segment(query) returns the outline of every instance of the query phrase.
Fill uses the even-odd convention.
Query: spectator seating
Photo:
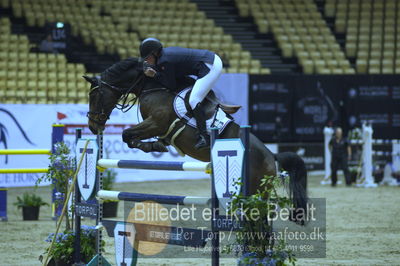
[[[260,33],[271,33],[281,50],[283,57],[297,59],[305,74],[351,74],[355,73],[376,74],[400,74],[400,46],[395,45],[400,33],[396,28],[400,23],[400,2],[396,0],[324,0],[324,12],[319,11],[314,0],[233,0],[242,17],[253,17]],[[211,50],[217,52],[228,66],[225,71],[232,73],[268,74],[271,70],[262,67],[260,61],[252,58],[250,52],[245,49],[220,27],[216,26],[213,20],[207,18],[204,12],[199,10],[196,4],[186,0],[86,0],[74,1],[52,0],[0,0],[1,7],[6,8],[11,7],[14,17],[25,18],[28,26],[44,27],[46,22],[68,22],[71,26],[72,34],[81,37],[84,43],[94,45],[98,53],[118,54],[122,58],[139,55],[138,48],[141,40],[150,36],[157,37],[167,46],[180,46]],[[11,21],[7,18],[2,16],[0,27],[0,97],[7,103],[86,103],[88,86],[81,77],[86,71],[83,64],[68,63],[63,54],[50,54],[30,52],[32,46],[26,35],[11,34]],[[334,34],[345,37],[345,48],[343,52]],[[329,20],[335,21],[334,33],[332,33],[321,13]],[[354,60],[355,70],[349,63]]]
[[[271,32],[274,36],[279,46],[282,51],[283,57],[289,58],[296,57],[303,69],[303,72],[309,74],[313,73],[324,74],[351,74],[355,73],[344,53],[326,23],[313,0],[283,0],[279,1],[271,0],[235,0],[241,16],[247,17],[252,15],[261,33],[266,33]]]
[[[81,76],[85,73],[84,65],[68,63],[63,54],[56,54],[34,53],[30,52],[31,45],[27,37],[28,36],[11,34],[11,21],[4,17],[0,19],[0,98],[5,100],[1,103],[86,103],[88,86]]]
[[[335,18],[335,32],[345,34],[346,38],[346,53],[349,58],[355,58],[357,73],[362,73],[377,74],[381,73],[386,74],[400,74],[400,46],[396,46],[396,38],[399,39],[400,33],[397,29],[400,24],[400,5],[399,1],[395,0],[377,1],[369,0],[356,1],[352,0],[327,0],[325,3],[325,15],[330,18]]]
[[[223,28],[215,26],[214,21],[206,18],[204,12],[198,10],[196,5],[186,0],[136,0],[132,1],[112,0],[89,0],[75,1],[53,0],[13,0],[11,4],[13,13],[17,17],[25,17],[29,26],[44,26],[46,21],[54,22],[61,21],[71,24],[73,34],[81,36],[85,43],[93,43],[99,53],[117,54],[122,58],[133,56],[138,56],[138,48],[141,40],[150,36],[157,37],[168,46],[180,46],[207,49],[217,52],[229,65],[228,72],[260,73],[265,74],[270,73],[269,69],[262,68],[259,60],[252,59],[250,53],[244,50],[239,43],[233,41],[232,36],[224,33]]]

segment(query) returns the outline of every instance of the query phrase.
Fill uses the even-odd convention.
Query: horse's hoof
[[[166,146],[159,142],[155,142],[153,145],[153,150],[159,152],[168,152],[168,148],[167,150]]]
[[[137,141],[133,140],[132,141],[128,141],[127,144],[129,148],[134,149],[132,148],[137,148]]]
[[[195,145],[195,149],[198,150],[204,149],[209,147],[210,146],[210,142],[208,138],[206,136],[200,135],[199,136],[197,143]]]
[[[196,150],[200,150],[208,148],[210,146],[208,142],[206,141],[198,141],[200,142],[196,143],[195,148]]]
[[[197,150],[202,150],[208,148],[209,145],[205,144],[197,144],[193,147]]]

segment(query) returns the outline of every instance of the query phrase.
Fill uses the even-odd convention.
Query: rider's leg
[[[197,126],[197,142],[195,145],[195,149],[199,149],[210,146],[209,145],[209,139],[207,135],[206,121],[206,117],[204,109],[202,108],[201,103],[198,103],[196,107],[193,110],[193,117],[195,117]]]
[[[193,111],[193,115],[196,120],[198,131],[198,140],[195,146],[196,149],[198,149],[209,146],[209,141],[207,137],[206,123],[206,119],[204,111],[200,104],[212,88],[218,79],[221,74],[222,70],[222,61],[216,54],[212,65],[206,64],[210,70],[208,74],[201,78],[196,81],[193,87],[191,94],[189,98],[189,103]]]

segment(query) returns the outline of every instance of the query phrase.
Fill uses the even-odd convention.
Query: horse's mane
[[[138,72],[139,66],[138,58],[131,57],[133,58],[128,58],[114,64],[101,73],[101,79],[106,82],[110,84],[116,86],[127,87],[136,79]]]

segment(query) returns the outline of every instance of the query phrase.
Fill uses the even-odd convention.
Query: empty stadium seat
[[[321,72],[326,73],[349,73],[352,68],[349,62],[345,64],[338,64],[336,60],[344,61],[348,60],[333,36],[318,10],[315,2],[311,0],[286,1],[264,0],[234,0],[239,10],[239,14],[244,17],[253,16],[255,22],[258,26],[260,32],[265,33],[269,31],[273,33],[279,47],[282,51],[282,55],[286,58],[297,57],[299,62],[305,73],[317,73]],[[332,5],[331,1],[327,1],[328,8],[331,15],[335,15],[335,5]],[[339,22],[340,31],[345,30],[345,23]],[[348,53],[353,54],[355,49],[348,48]]]
[[[357,72],[361,73],[380,74],[378,73],[390,74],[394,72],[393,64],[395,56],[396,25],[396,10],[399,10],[399,2],[395,0],[378,1],[368,0],[359,1],[343,0],[327,0],[325,3],[325,15],[330,18],[335,18],[335,31],[338,33],[346,34],[346,55],[350,58],[356,58]]]
[[[30,52],[30,46],[27,36],[12,34],[10,29],[11,23],[8,18],[0,18],[1,25],[0,30],[1,35],[0,58],[0,84],[2,87],[0,94],[4,98],[6,103],[42,103],[77,102],[76,95],[69,97],[68,90],[75,90],[74,85],[78,84],[81,75],[86,72],[85,67],[81,64],[66,64],[67,60],[63,54],[52,54],[36,53]],[[80,89],[86,94],[87,86],[79,85]],[[65,98],[57,98],[58,93]],[[68,80],[68,86],[62,86]],[[85,96],[83,101],[87,102],[87,97]]]
[[[217,27],[212,19],[208,19],[203,11],[198,10],[197,5],[186,0],[159,1],[154,0],[116,1],[112,0],[90,1],[90,8],[85,1],[63,2],[60,6],[58,1],[48,0],[35,1],[13,0],[13,10],[19,17],[25,16],[29,26],[44,26],[45,21],[68,21],[71,25],[73,36],[81,36],[85,44],[94,44],[99,53],[116,53],[121,57],[138,56],[138,48],[141,40],[150,36],[157,37],[168,46],[184,46],[212,50],[219,54],[224,52],[230,61],[230,51],[236,51],[235,43],[230,35],[224,33],[222,27]],[[144,12],[148,12],[151,16],[142,16]],[[208,39],[201,42],[203,36]],[[233,67],[240,67],[239,64]],[[250,71],[250,66],[246,72]],[[105,16],[102,14],[110,14]]]

